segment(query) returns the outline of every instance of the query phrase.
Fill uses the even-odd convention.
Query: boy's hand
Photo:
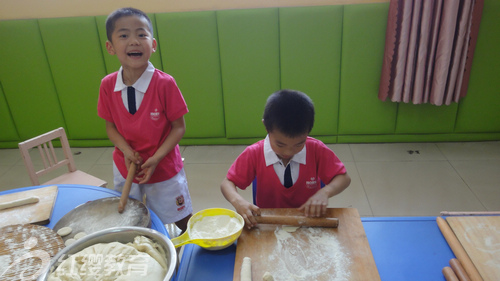
[[[242,216],[248,228],[249,229],[257,225],[257,220],[256,222],[255,216],[259,215],[261,214],[260,210],[257,206],[252,204],[245,200],[243,200],[235,204],[234,203],[236,211]]]
[[[145,163],[140,166],[141,169],[136,178],[139,182],[139,184],[144,184],[148,182],[151,178],[159,162],[154,157],[150,157]]]
[[[143,160],[139,153],[131,150],[130,152],[124,152],[125,163],[128,171],[130,165],[132,162],[135,163],[140,167],[139,165],[141,164]]]
[[[298,210],[303,211],[305,216],[310,217],[320,217],[326,215],[326,213],[328,202],[328,194],[325,193],[324,190],[319,190],[319,191],[308,199]]]

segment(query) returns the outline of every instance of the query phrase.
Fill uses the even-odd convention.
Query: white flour
[[[203,218],[195,223],[189,231],[189,235],[191,239],[215,239],[225,237],[235,233],[240,230],[242,226],[241,222],[237,219],[233,217],[226,215],[220,215],[216,216],[208,216]]]
[[[303,280],[316,280],[347,281],[350,277],[350,267],[351,261],[348,255],[344,251],[337,238],[332,233],[324,232],[316,228],[300,228],[294,233],[290,233],[278,226],[274,232],[277,240],[276,246],[272,253],[269,257],[262,257],[263,260],[268,259],[270,267],[264,270],[270,272],[276,281]]]

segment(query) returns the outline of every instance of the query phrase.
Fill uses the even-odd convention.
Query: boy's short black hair
[[[117,20],[123,17],[130,16],[136,16],[140,18],[143,18],[147,20],[149,30],[152,35],[153,33],[153,29],[151,21],[147,14],[140,10],[130,7],[126,7],[128,8],[121,8],[114,11],[110,14],[109,15],[106,20],[106,28],[107,38],[111,43],[111,40],[112,34],[115,28],[115,24]]]
[[[314,117],[315,113],[314,109],[314,105],[311,99],[305,94],[299,91],[291,90],[281,90],[272,94],[267,100],[263,117],[263,121],[267,131],[270,132],[276,130],[288,137],[296,137],[308,133],[312,130],[314,123]]]

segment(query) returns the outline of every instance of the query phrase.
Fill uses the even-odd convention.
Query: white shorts
[[[181,169],[177,175],[165,181],[151,184],[140,184],[132,183],[129,197],[142,201],[143,196],[146,195],[146,204],[160,219],[165,224],[174,223],[193,213],[192,204],[187,184],[187,180],[184,169]],[[117,191],[122,192],[126,180],[120,173],[116,167],[116,166],[113,162],[114,184],[114,189]]]

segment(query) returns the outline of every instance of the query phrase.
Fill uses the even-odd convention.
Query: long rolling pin
[[[470,281],[470,279],[462,266],[459,260],[455,258],[452,258],[449,263],[451,267],[460,281]]]
[[[483,279],[470,259],[470,258],[459,241],[458,240],[448,224],[443,218],[437,216],[437,223],[442,233],[448,244],[457,258],[461,263],[464,269],[472,281],[482,281]]]
[[[121,213],[123,212],[127,203],[131,187],[137,168],[137,164],[134,163],[130,163],[130,164],[127,176],[122,192],[120,200],[118,207],[118,212]]]
[[[446,280],[447,281],[460,281],[456,275],[452,268],[447,266],[443,268],[442,272]]]
[[[254,216],[258,223],[265,224],[277,224],[295,226],[323,227],[337,228],[339,223],[338,218],[315,218],[299,216],[289,216],[267,215],[261,216]]]

